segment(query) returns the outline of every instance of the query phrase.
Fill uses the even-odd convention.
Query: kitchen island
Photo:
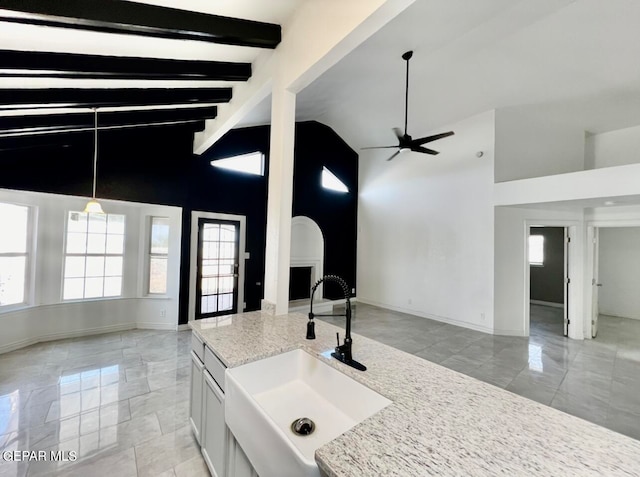
[[[322,473],[334,477],[454,475],[458,476],[531,475],[567,476],[601,475],[640,476],[640,442],[604,428],[359,335],[353,334],[353,357],[367,366],[367,372],[357,371],[328,356],[327,352],[335,347],[337,331],[344,335],[344,329],[316,320],[316,340],[305,340],[307,317],[296,313],[276,317],[259,311],[194,321],[190,325],[193,331],[227,368],[231,368],[296,349],[302,349],[392,401],[390,405],[317,450],[314,457]]]

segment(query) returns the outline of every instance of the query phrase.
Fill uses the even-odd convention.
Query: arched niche
[[[296,216],[292,218],[290,268],[305,267],[310,267],[311,269],[309,288],[324,275],[324,238],[321,230],[317,223],[308,217],[304,216]],[[316,292],[316,298],[322,298],[323,294],[321,285]]]

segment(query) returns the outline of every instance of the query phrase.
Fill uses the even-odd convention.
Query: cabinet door
[[[228,468],[229,472],[227,477],[258,477],[258,475],[252,466],[249,460],[237,441],[235,439],[233,435],[229,431],[229,439]]]
[[[205,369],[204,374],[205,387],[204,394],[203,439],[202,452],[206,462],[213,477],[226,477],[226,437],[227,431],[224,414],[224,395],[222,391],[207,371]]]
[[[192,350],[191,355],[192,362],[191,367],[190,412],[190,420],[193,432],[197,440],[201,445],[202,423],[203,386],[203,373],[204,365]]]

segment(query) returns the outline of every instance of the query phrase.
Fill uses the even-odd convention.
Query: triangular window
[[[321,182],[323,188],[345,193],[349,192],[348,187],[334,174],[330,170],[323,166]]]
[[[264,154],[258,151],[246,154],[219,159],[211,161],[212,166],[233,171],[250,174],[264,176]]]

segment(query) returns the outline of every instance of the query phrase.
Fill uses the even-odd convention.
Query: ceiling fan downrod
[[[413,55],[413,51],[411,50],[406,52],[402,55],[402,59],[406,61],[406,77],[405,100],[405,114],[404,133],[405,137],[407,135],[408,127],[407,129],[408,123],[408,109],[409,87],[409,61]]]

